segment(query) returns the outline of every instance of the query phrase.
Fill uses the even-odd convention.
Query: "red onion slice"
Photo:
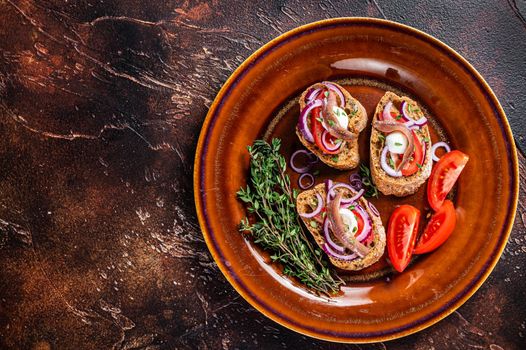
[[[304,190],[311,188],[314,184],[315,182],[314,177],[312,174],[308,173],[305,173],[301,174],[298,180],[298,184],[301,189]],[[304,186],[303,181],[305,178],[308,178],[310,182],[306,183],[308,184]]]
[[[308,126],[308,123],[307,118],[313,108],[320,107],[323,105],[322,101],[317,99],[311,102],[309,102],[301,112],[298,123],[298,127],[301,133],[306,140],[311,143],[314,143],[314,138],[311,131]]]
[[[315,88],[317,89],[312,89],[306,94],[305,99],[307,103],[311,102],[316,98],[317,98],[321,90],[321,88]]]
[[[428,122],[427,118],[425,117],[421,117],[421,118],[415,121],[414,120],[414,125],[416,125],[420,127],[421,127],[427,124]]]
[[[296,157],[300,154],[305,154],[310,160],[311,156],[311,153],[305,150],[299,150],[295,152],[294,152],[291,157],[289,162],[291,169],[300,174],[306,173],[311,167],[313,162],[309,162],[309,164],[303,167],[297,166],[294,161]]]
[[[327,243],[323,245],[323,250],[329,255],[334,258],[341,260],[347,261],[351,261],[357,258],[359,256],[355,253],[347,254],[340,254],[336,252],[335,252]]]
[[[358,191],[363,188],[363,182],[361,176],[357,173],[353,173],[349,178],[350,186],[356,191]]]
[[[352,197],[349,199],[343,199],[342,198],[341,203],[345,205],[350,205],[355,202],[361,198],[365,191],[366,190],[362,188]]]
[[[335,190],[338,188],[345,188],[352,192],[350,193],[355,193],[355,195],[349,199],[346,198],[341,200],[342,205],[343,204],[348,204],[353,202],[357,200],[363,195],[364,191],[363,189],[357,192],[356,191],[352,186],[344,183],[336,183],[331,187],[327,193],[327,199],[330,199],[336,195]]]
[[[391,109],[393,105],[393,104],[390,100],[385,106],[382,115],[382,120],[387,121],[387,120],[391,120],[393,119],[391,115],[390,114]]]
[[[407,109],[409,105],[410,104],[405,101],[402,101],[402,105],[400,109],[402,110],[402,118],[407,122],[405,123],[410,123],[410,125],[407,125],[408,127],[414,124],[415,123],[413,119],[409,116],[409,112]]]
[[[401,177],[402,175],[401,171],[397,171],[390,167],[387,163],[386,156],[388,151],[388,147],[386,145],[382,151],[380,159],[380,164],[382,168],[389,176],[396,177]]]
[[[302,213],[299,215],[305,218],[312,218],[320,213],[323,207],[323,200],[322,196],[318,193],[316,193],[317,205],[317,206],[312,212],[308,213]]]
[[[330,232],[329,225],[330,223],[328,219],[325,219],[323,230],[324,232],[324,237],[327,244],[332,248],[337,251],[341,253],[345,253],[345,248],[334,242],[330,236]]]
[[[343,141],[339,141],[341,142],[335,144],[331,142],[328,138],[331,134],[326,130],[322,133],[322,137],[321,140],[323,145],[328,151],[332,152],[337,150],[341,148],[343,144]]]
[[[339,87],[330,82],[323,82],[322,84],[326,86],[329,89],[335,92],[338,96],[340,100],[340,107],[344,108],[346,103],[344,95],[342,92]]]
[[[441,141],[434,144],[433,145],[431,149],[432,160],[436,162],[438,162],[440,158],[435,154],[437,149],[441,147],[442,147],[446,150],[446,154],[447,153],[451,151],[451,149],[447,143]]]
[[[368,202],[369,209],[372,211],[373,215],[378,216],[376,217],[380,217],[380,214],[376,207],[370,202]]]

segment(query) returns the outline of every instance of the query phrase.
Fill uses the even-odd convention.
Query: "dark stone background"
[[[518,349],[526,343],[526,276],[525,191],[521,189],[520,206],[511,239],[497,268],[474,297],[445,320],[417,334],[391,342],[367,345],[340,345],[317,341],[294,333],[265,318],[246,303],[225,280],[210,257],[197,224],[192,193],[192,167],[195,148],[202,121],[221,84],[248,55],[270,39],[290,29],[315,20],[341,16],[381,17],[412,25],[444,41],[469,60],[490,83],[507,113],[518,145],[526,151],[524,111],[526,107],[526,4],[524,0],[438,1],[427,0],[315,1],[163,1],[159,0],[77,1],[0,0],[0,277],[0,348],[5,349],[254,349],[302,348],[397,349]],[[525,158],[520,154],[522,186],[526,183]]]

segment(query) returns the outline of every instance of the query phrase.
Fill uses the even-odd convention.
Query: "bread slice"
[[[372,228],[374,237],[372,242],[369,246],[371,249],[368,255],[363,258],[358,258],[351,261],[347,261],[328,256],[331,263],[335,266],[341,269],[354,271],[363,269],[377,262],[384,254],[386,239],[385,231],[380,217],[374,215],[370,208],[366,199],[362,196],[358,202],[368,213],[372,221]],[[316,204],[316,193],[320,194],[325,201],[326,195],[325,184],[319,184],[312,189],[301,192],[297,197],[296,202],[296,206],[298,213],[306,213],[312,211],[312,206]],[[316,242],[322,249],[325,242],[323,231],[323,225],[319,224],[314,227],[309,223],[314,219],[306,218],[300,216],[305,224],[305,225],[314,238]],[[350,191],[344,188],[340,188],[336,191],[342,191],[346,198],[354,195]]]
[[[358,144],[358,137],[354,140],[344,142],[343,149],[337,156],[328,154],[324,154],[316,144],[308,142],[302,135],[297,126],[296,128],[296,134],[303,145],[318,157],[321,161],[330,166],[342,170],[352,169],[358,166],[360,162]],[[342,87],[337,84],[330,82],[334,85],[338,86],[345,96],[346,104],[344,109],[350,118],[348,129],[352,132],[358,134],[367,126],[367,114],[365,109],[360,102]],[[322,88],[325,86],[321,83],[317,83],[312,85],[303,92],[299,100],[300,112],[306,106],[305,99],[306,95],[311,89]]]
[[[387,174],[382,168],[380,164],[380,158],[382,150],[384,146],[384,140],[379,138],[380,132],[373,127],[370,140],[370,166],[372,179],[379,191],[386,195],[394,195],[400,197],[406,196],[415,193],[431,174],[432,166],[432,161],[430,135],[427,124],[416,131],[421,140],[425,140],[425,147],[426,151],[424,160],[421,168],[414,174],[410,176],[394,177]],[[405,101],[413,106],[408,117],[417,120],[425,116],[416,102],[407,97],[400,97],[391,92],[386,92],[378,104],[372,121],[373,125],[376,120],[382,120],[378,117],[383,113],[384,106],[391,100],[393,103],[393,111],[399,111],[402,101]]]

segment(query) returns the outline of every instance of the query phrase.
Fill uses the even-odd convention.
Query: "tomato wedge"
[[[456,212],[453,204],[450,200],[446,200],[440,208],[431,218],[426,227],[413,252],[415,254],[421,254],[430,252],[436,249],[446,241],[454,230],[456,223]]]
[[[469,159],[469,156],[457,150],[453,150],[453,151],[446,153],[438,162],[434,167],[430,176],[427,187],[427,196],[430,206],[436,211],[438,211],[444,202],[447,195],[454,185]]]
[[[415,147],[413,153],[410,160],[404,167],[401,171],[403,176],[409,176],[415,174],[423,164],[423,146],[418,137],[414,131],[412,131],[414,142]]]
[[[339,148],[333,151],[328,150],[323,144],[322,139],[322,135],[325,130],[319,120],[321,108],[317,107],[311,111],[311,119],[312,131],[314,138],[315,143],[321,151],[325,154],[337,154],[342,151],[342,147]]]
[[[355,238],[356,237],[362,232],[364,226],[364,222],[362,217],[355,209],[351,212],[355,215],[357,222],[357,230],[355,234]]]
[[[388,255],[394,268],[399,272],[403,272],[409,263],[413,252],[420,219],[420,211],[416,208],[410,205],[401,205],[394,211],[389,220],[387,238]]]

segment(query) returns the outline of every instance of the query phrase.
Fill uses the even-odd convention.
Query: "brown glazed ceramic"
[[[293,30],[275,39],[250,56],[228,79],[211,107],[201,132],[196,154],[194,180],[195,200],[200,224],[209,249],[222,272],[238,292],[259,311],[284,326],[312,337],[339,342],[368,342],[388,340],[410,334],[429,326],[450,314],[470,297],[486,279],[498,260],[505,245],[513,222],[518,198],[518,165],[513,138],[503,110],[489,86],[469,63],[445,44],[422,32],[403,25],[383,20],[364,18],[341,18],[313,23]],[[384,258],[367,270],[356,274],[341,274],[348,281],[339,295],[329,299],[315,296],[294,281],[282,276],[279,267],[268,263],[268,256],[238,233],[238,225],[246,211],[234,194],[246,181],[249,159],[246,149],[256,138],[277,136],[283,139],[282,151],[287,159],[300,146],[293,131],[299,114],[296,98],[307,86],[322,80],[332,80],[344,85],[365,107],[370,121],[375,105],[387,89],[415,98],[425,110],[431,122],[433,143],[442,138],[469,155],[470,159],[460,178],[453,197],[459,218],[455,231],[446,243],[433,253],[416,258],[404,273],[394,273]],[[385,225],[396,204],[407,203],[417,206],[423,213],[423,227],[429,210],[425,197],[425,187],[414,195],[402,199],[382,196],[371,201],[379,208]],[[344,180],[353,172],[343,172],[320,165],[317,183],[327,177]],[[368,163],[367,145],[370,127],[360,137],[360,154],[363,162]],[[290,173],[294,184],[298,176]]]

